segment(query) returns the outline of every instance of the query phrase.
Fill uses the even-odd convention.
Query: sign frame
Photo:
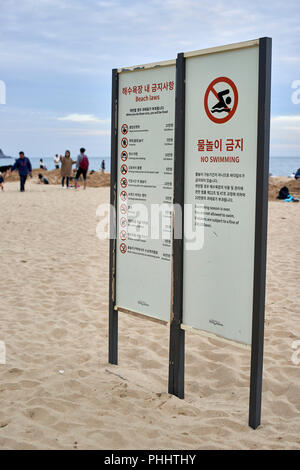
[[[185,61],[184,54],[180,53],[177,58],[176,65],[176,91],[175,114],[175,137],[174,160],[174,188],[173,205],[181,207],[182,216],[181,223],[181,238],[173,238],[173,301],[172,316],[170,328],[169,357],[169,373],[168,392],[182,399],[184,398],[184,374],[185,352],[185,332],[181,327],[182,322],[183,300],[183,273],[184,219],[184,185],[185,161],[184,157],[185,149]]]
[[[110,193],[110,243],[109,266],[109,338],[108,359],[109,363],[116,365],[118,364],[118,311],[116,307],[116,235],[117,225],[116,221],[117,201],[117,163],[118,141],[118,95],[119,85],[118,70],[113,68],[112,73],[112,84],[111,135],[111,170]]]
[[[265,37],[257,40],[177,55],[175,132],[174,179],[174,204],[180,204],[182,208],[182,230],[184,234],[184,185],[185,151],[185,66],[186,58],[201,55],[221,52],[256,46],[259,46],[258,73],[258,105],[257,128],[257,150],[255,218],[254,267],[252,323],[251,360],[249,411],[249,426],[255,429],[261,424],[261,407],[263,364],[265,295],[267,232],[268,206],[269,151],[270,129],[271,52],[272,44],[272,38]],[[182,324],[183,308],[183,279],[184,245],[183,239],[179,240],[173,240],[173,317],[170,332],[169,389],[169,393],[173,394],[180,398],[184,398],[184,332],[187,327]]]

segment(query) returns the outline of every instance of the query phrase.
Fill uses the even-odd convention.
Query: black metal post
[[[271,54],[272,42],[271,38],[261,38],[259,41],[259,71],[258,94],[258,124],[257,147],[256,203],[255,228],[254,280],[252,335],[251,362],[250,395],[249,414],[249,426],[255,429],[260,425],[261,417],[261,407],[263,364],[264,334],[265,290],[267,235],[268,199],[269,161],[270,112],[271,67]]]
[[[114,364],[118,364],[118,312],[115,308],[116,302],[116,293],[115,289],[116,283],[116,239],[117,235],[116,231],[117,223],[116,219],[117,215],[117,172],[118,150],[118,74],[117,69],[113,69],[112,74],[112,102],[111,125],[111,170],[110,193],[110,245],[109,268],[109,363]]]
[[[182,234],[181,238],[177,238],[173,237],[173,315],[171,323],[170,332],[169,369],[169,384],[168,389],[170,393],[182,399],[184,398],[184,366],[185,344],[185,332],[181,329],[183,296],[183,258],[184,236],[184,228],[183,224],[184,218],[184,162],[185,140],[185,61],[184,54],[180,53],[177,58],[176,65],[176,93],[175,116],[175,138],[174,161],[174,196],[173,200],[175,207],[177,205],[181,206],[181,212]],[[174,215],[178,218],[178,213]],[[177,219],[174,223],[178,223]]]

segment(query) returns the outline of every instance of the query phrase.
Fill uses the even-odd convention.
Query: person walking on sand
[[[32,166],[30,161],[29,158],[25,157],[24,151],[20,151],[22,152],[19,152],[19,158],[16,160],[14,165],[12,166],[11,171],[12,172],[17,169],[19,173],[20,181],[20,191],[23,192],[25,191],[25,185],[28,174],[30,174],[31,179],[32,177]]]
[[[72,176],[72,167],[73,163],[77,163],[76,162],[72,160],[71,155],[69,150],[66,150],[65,155],[64,157],[60,155],[61,167],[62,187],[63,189],[64,187],[64,183],[66,179],[66,188],[70,187],[69,186],[70,177]]]
[[[81,175],[83,176],[84,184],[84,189],[86,189],[86,181],[87,173],[89,166],[89,162],[88,158],[85,154],[85,149],[81,148],[77,159],[76,166],[77,171],[75,179],[75,189],[77,189],[77,186],[78,180]]]

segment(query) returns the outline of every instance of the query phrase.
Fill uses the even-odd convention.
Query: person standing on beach
[[[60,156],[61,166],[62,188],[63,187],[64,189],[64,183],[66,179],[66,186],[68,189],[69,185],[70,178],[72,175],[72,167],[73,163],[77,163],[71,159],[70,150],[66,150],[65,155],[64,157]]]
[[[77,183],[80,176],[81,175],[83,176],[84,184],[84,189],[86,189],[86,181],[87,173],[89,166],[89,162],[88,158],[85,154],[85,149],[81,148],[77,159],[76,166],[77,171],[75,179],[75,189],[77,189]]]
[[[102,160],[101,167],[101,173],[105,173],[105,160]]]
[[[30,174],[31,179],[32,177],[32,167],[29,158],[25,157],[24,151],[20,151],[22,152],[19,152],[19,158],[16,160],[14,165],[12,166],[11,171],[12,172],[17,169],[19,173],[20,181],[20,191],[23,192],[25,191],[25,185],[28,174]]]
[[[55,169],[59,169],[59,165],[60,159],[57,153],[54,158]]]

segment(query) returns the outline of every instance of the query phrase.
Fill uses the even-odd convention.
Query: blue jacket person
[[[11,172],[17,169],[19,173],[20,181],[20,191],[23,192],[25,191],[25,183],[28,175],[29,173],[31,178],[32,176],[32,168],[30,160],[26,157],[25,156],[23,151],[19,152],[19,157],[14,164],[11,169]]]

